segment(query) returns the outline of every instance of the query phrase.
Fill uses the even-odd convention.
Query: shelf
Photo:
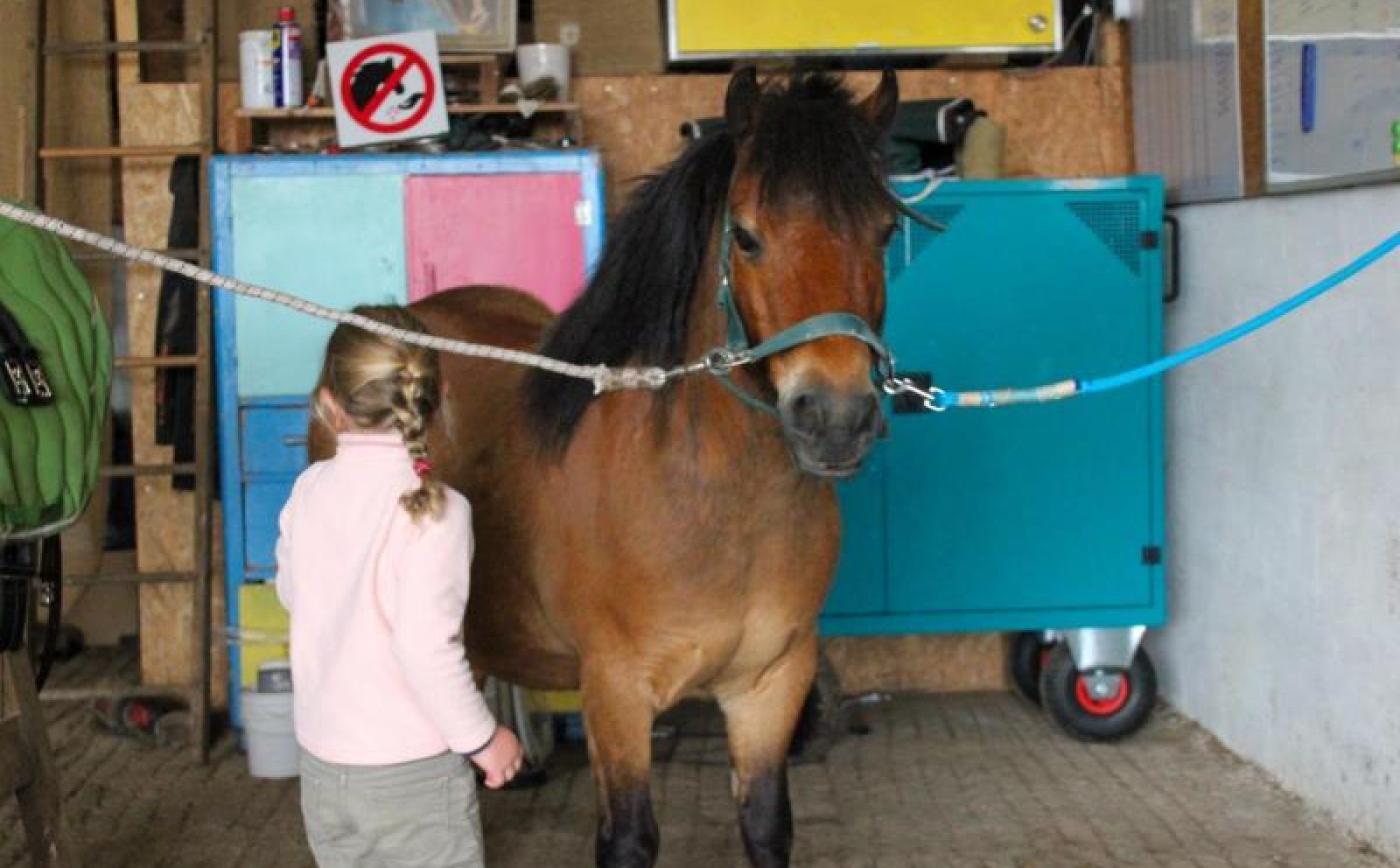
[[[323,120],[334,119],[334,109],[330,107],[282,109],[257,109],[239,108],[236,113],[237,117],[257,120],[278,121]],[[519,114],[517,104],[505,103],[503,104],[456,104],[448,106],[448,113],[455,115],[494,114]],[[533,114],[556,113],[578,112],[578,103],[568,103],[546,102],[539,105]]]

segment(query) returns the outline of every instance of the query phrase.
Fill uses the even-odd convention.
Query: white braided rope
[[[128,244],[43,214],[0,201],[0,216],[91,246],[134,262],[142,263],[180,274],[192,280],[249,297],[281,305],[307,315],[358,328],[406,343],[448,353],[533,367],[555,374],[593,382],[595,394],[620,389],[660,389],[675,377],[701,370],[704,366],[694,365],[668,370],[658,367],[632,367],[612,368],[605,365],[579,365],[528,352],[452,339],[397,328],[355,313],[327,307],[292,295],[230,278],[158,252]]]

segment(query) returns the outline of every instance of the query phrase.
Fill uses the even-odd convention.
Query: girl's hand
[[[522,748],[516,736],[510,729],[498,725],[489,744],[479,752],[470,756],[470,760],[485,774],[485,784],[488,788],[497,789],[509,782],[519,771],[523,762]]]

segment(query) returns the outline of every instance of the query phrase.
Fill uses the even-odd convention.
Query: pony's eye
[[[732,231],[734,243],[746,256],[753,257],[761,252],[762,247],[758,240],[747,230],[740,226],[734,224]]]

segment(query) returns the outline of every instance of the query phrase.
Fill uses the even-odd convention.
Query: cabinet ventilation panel
[[[1140,207],[1136,201],[1100,201],[1072,202],[1065,204],[1124,264],[1135,276],[1141,273],[1142,240]]]

